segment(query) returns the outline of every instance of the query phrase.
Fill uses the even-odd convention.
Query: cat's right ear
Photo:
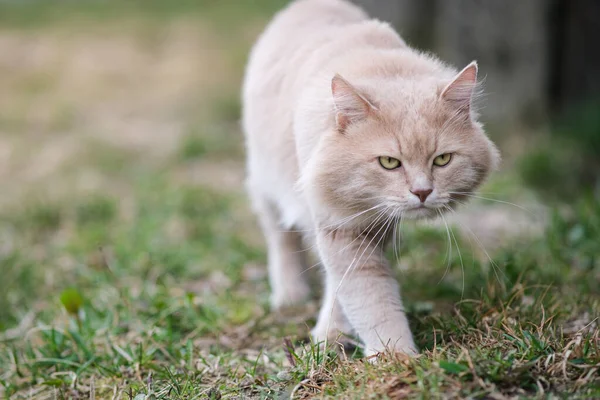
[[[351,84],[338,74],[332,78],[331,86],[336,116],[336,124],[338,131],[343,132],[352,124],[363,120],[369,117],[369,115],[375,111],[376,107],[372,104],[354,87]]]

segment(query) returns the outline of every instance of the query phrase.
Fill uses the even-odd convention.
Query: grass
[[[217,79],[219,89],[209,86],[197,91],[195,82],[175,73],[166,76],[182,79],[175,94],[127,84],[136,75],[153,76],[154,63],[125,65],[119,93],[129,101],[107,96],[102,104],[115,105],[99,115],[96,100],[82,96],[69,123],[56,123],[55,118],[31,120],[29,111],[11,107],[1,120],[24,123],[0,125],[0,137],[10,149],[22,149],[6,165],[10,173],[0,173],[0,272],[0,397],[15,398],[227,399],[232,398],[600,398],[600,251],[600,207],[594,197],[584,198],[550,210],[547,226],[537,235],[507,235],[481,244],[459,223],[453,226],[461,252],[448,253],[448,238],[443,226],[404,226],[397,272],[421,356],[410,360],[387,354],[375,365],[363,359],[360,349],[343,354],[333,349],[324,352],[307,339],[317,312],[318,300],[279,316],[269,311],[264,246],[242,190],[243,145],[235,120],[240,115],[237,93],[239,58],[252,40],[239,32],[254,31],[255,20],[239,25],[211,56],[224,66],[235,60]],[[147,10],[105,2],[75,5],[68,1],[57,3],[57,8],[92,23],[85,40],[96,40],[94,25],[118,19],[121,32],[102,46],[119,46],[129,35],[127,27],[142,24],[149,37],[135,43],[156,60],[165,46],[176,59],[178,49],[165,44],[148,46],[162,29],[162,21],[209,3],[214,16],[228,13],[222,2],[184,2],[163,12],[166,3],[150,2]],[[2,31],[12,36],[53,35],[75,20],[63,21],[30,7],[1,4]],[[47,76],[28,95],[51,102],[65,95],[65,82],[54,75],[17,66],[10,70],[4,64],[4,81]],[[530,198],[510,168],[497,176],[482,192],[504,193],[496,197],[522,204]],[[514,220],[528,218],[528,213],[510,205],[479,201],[474,208],[511,210]],[[128,126],[103,124],[114,113],[134,125],[139,117],[144,137]],[[253,9],[257,19],[263,21],[276,4]],[[0,100],[13,98],[23,86],[12,84]],[[102,7],[104,14],[88,18],[94,7]],[[197,26],[213,26],[193,13]],[[70,69],[76,62],[68,57],[61,61]],[[89,80],[102,78],[90,71]],[[47,52],[65,50],[58,45]]]
[[[412,361],[391,357],[373,366],[357,354],[342,358],[334,352],[323,354],[305,342],[315,305],[291,318],[280,318],[268,312],[265,276],[252,265],[265,262],[262,247],[249,245],[239,224],[251,224],[250,220],[231,221],[232,210],[243,205],[242,200],[196,186],[174,186],[160,176],[136,188],[136,205],[133,217],[119,219],[119,201],[100,195],[53,206],[33,206],[5,217],[4,231],[13,233],[13,245],[3,249],[1,262],[4,276],[0,289],[1,323],[5,330],[0,346],[1,380],[5,396],[25,397],[32,393],[37,396],[88,397],[93,390],[99,398],[153,393],[156,398],[184,398],[244,395],[260,397],[278,397],[295,389],[298,397],[321,396],[359,398],[369,395],[438,397],[443,395],[482,397],[494,394],[534,397],[546,392],[587,399],[598,395],[599,337],[598,260],[595,245],[600,237],[599,206],[583,202],[578,209],[580,214],[567,219],[557,215],[543,237],[505,247],[494,255],[500,279],[490,264],[469,258],[467,240],[460,244],[466,269],[464,289],[458,256],[452,257],[450,274],[439,284],[443,269],[429,267],[443,265],[445,234],[433,228],[407,230],[402,251],[410,269],[400,274],[416,338],[424,354]],[[292,340],[292,350],[284,345],[283,338]]]

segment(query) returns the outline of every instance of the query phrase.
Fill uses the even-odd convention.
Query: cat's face
[[[393,88],[387,88],[384,95],[362,93],[340,77],[334,78],[332,86],[337,114],[336,119],[337,131],[325,137],[319,152],[321,172],[319,186],[323,188],[328,203],[359,211],[375,207],[372,212],[407,218],[423,218],[434,217],[452,207],[475,189],[498,162],[498,152],[472,116],[471,99],[476,82],[476,64],[471,64],[445,87],[438,82],[403,86],[403,92],[394,94]]]

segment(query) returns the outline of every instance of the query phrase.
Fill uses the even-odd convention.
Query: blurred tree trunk
[[[461,68],[475,58],[479,64],[481,77],[485,79],[484,89],[487,94],[484,104],[486,117],[492,119],[510,123],[525,119],[539,120],[546,108],[547,56],[547,36],[545,30],[545,17],[549,2],[545,0],[503,1],[454,0],[452,1],[438,1],[437,6],[435,29],[435,49],[441,58]]]
[[[557,0],[551,18],[551,38],[554,51],[550,60],[553,67],[550,86],[551,105],[554,111],[560,111],[584,101],[600,100],[600,53],[597,41],[600,36],[600,1],[594,0]]]
[[[432,10],[435,4],[435,0],[356,0],[355,2],[364,8],[372,16],[381,20],[391,22],[406,41],[410,41],[411,45],[422,48],[430,48],[433,43],[433,34],[434,14]]]

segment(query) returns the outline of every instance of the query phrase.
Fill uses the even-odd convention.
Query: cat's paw
[[[337,342],[343,343],[347,341],[345,336],[353,333],[353,329],[347,321],[343,320],[344,321],[338,321],[335,323],[331,323],[329,327],[327,323],[319,323],[312,329],[311,334],[314,343],[324,343],[326,342],[330,344]]]
[[[310,296],[310,287],[304,282],[294,282],[294,284],[290,284],[283,287],[276,288],[272,293],[270,299],[271,310],[275,311],[283,309],[287,307],[294,306],[302,304],[308,300]]]
[[[372,346],[365,346],[365,355],[370,362],[377,362],[378,356],[386,354],[400,354],[406,356],[413,357],[417,356],[419,352],[416,346],[412,340],[408,341],[400,341],[393,346],[387,347],[383,346],[380,344]]]
[[[313,340],[313,343],[318,344],[328,343],[330,344],[336,342],[344,333],[338,329],[334,328],[327,329],[326,327],[322,327],[316,326],[311,332],[311,336]]]
[[[338,352],[343,352],[352,351],[358,344],[338,329],[331,328],[328,332],[318,331],[315,329],[311,330],[312,343],[319,346],[319,347],[324,354],[327,349],[334,349]]]

